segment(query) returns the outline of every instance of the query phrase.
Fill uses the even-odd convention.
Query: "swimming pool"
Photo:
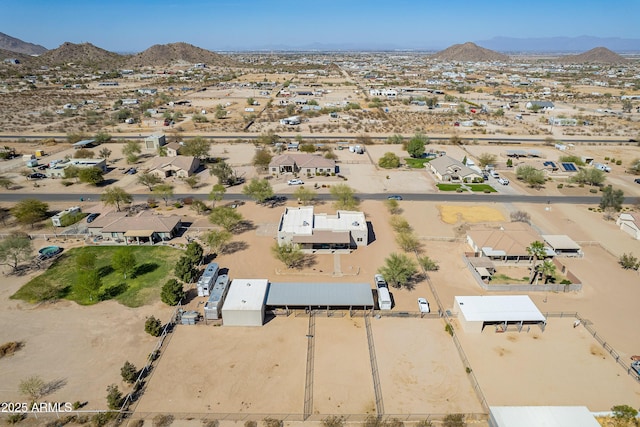
[[[62,250],[59,246],[48,246],[42,248],[38,251],[40,256],[43,258],[49,258],[58,254],[63,251]]]

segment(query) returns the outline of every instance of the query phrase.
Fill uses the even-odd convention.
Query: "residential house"
[[[628,234],[636,240],[640,240],[640,215],[632,213],[621,213],[616,222],[620,229]]]
[[[170,240],[177,235],[181,224],[181,217],[176,215],[166,216],[156,215],[148,211],[144,211],[135,216],[129,216],[124,212],[111,212],[96,218],[93,222],[88,225],[88,232],[93,235],[101,236],[106,239],[121,240],[128,244],[155,243]]]
[[[451,157],[444,155],[430,161],[428,164],[432,171],[440,181],[465,182],[469,182],[476,179],[481,181],[483,179],[481,174],[467,166],[466,166],[461,162]]]
[[[549,111],[554,110],[555,107],[552,101],[530,101],[525,104],[526,109],[538,109],[542,111]]]
[[[542,238],[529,224],[521,222],[512,222],[504,224],[498,228],[493,228],[481,225],[475,225],[470,228],[467,233],[467,242],[476,255],[489,258],[490,260],[500,262],[521,261],[530,262],[534,257],[528,253],[527,248],[535,241],[542,241]],[[545,247],[547,256],[556,255],[551,248]]]
[[[105,174],[107,171],[106,159],[93,159],[73,158],[65,161],[53,161],[49,163],[49,167],[44,172],[47,177],[54,178],[65,178],[65,169],[71,166],[74,166],[80,168],[86,168],[95,167],[101,169]]]
[[[273,157],[269,165],[269,170],[271,174],[294,173],[298,173],[310,175],[323,174],[327,173],[331,174],[336,172],[336,164],[334,160],[328,159],[318,155],[312,154],[284,154]]]
[[[366,246],[368,242],[368,226],[363,212],[347,211],[337,211],[336,215],[320,214],[314,214],[314,206],[307,206],[296,208],[286,208],[279,223],[277,235],[278,245],[292,243],[300,245],[301,249],[313,251],[320,249],[336,250],[341,249],[354,249],[359,246]]]
[[[167,177],[174,176],[180,178],[186,178],[192,175],[197,170],[200,165],[198,158],[191,156],[177,156],[175,157],[157,157],[151,160],[149,167],[149,172],[163,179]]]

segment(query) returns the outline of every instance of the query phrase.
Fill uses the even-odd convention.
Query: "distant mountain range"
[[[26,42],[8,35],[0,32],[0,49],[23,54],[28,55],[38,55],[43,53],[47,51],[45,47],[38,45]]]
[[[221,54],[182,42],[152,46],[141,53],[124,55],[105,50],[88,43],[77,44],[66,42],[57,48],[50,50],[0,33],[0,60],[7,58],[17,58],[23,65],[44,66],[53,66],[72,63],[105,69],[122,68],[132,68],[148,66],[168,66],[178,64],[182,65],[198,63],[204,63],[211,66],[238,67],[238,63],[228,55]],[[541,46],[541,40],[554,40],[554,51],[558,57],[557,61],[567,63],[625,63],[626,59],[608,48],[599,46],[594,48],[591,44],[603,40],[598,38],[589,37],[573,38],[571,43],[561,43],[562,38],[538,39],[536,46]],[[472,42],[453,45],[430,56],[430,59],[450,61],[509,61],[510,57],[491,48],[491,41],[486,41],[482,47]],[[519,49],[511,49],[510,53],[526,52],[530,39],[497,38],[492,40],[505,46],[518,43]],[[340,45],[328,45],[317,43],[299,50],[324,51],[340,51]],[[590,44],[590,50],[576,50],[576,55],[561,54],[561,52],[573,52],[574,47]],[[626,46],[631,46],[632,39],[605,39],[618,41],[619,47],[623,40]],[[287,50],[283,45],[280,50]],[[546,53],[553,53],[550,48]],[[506,52],[510,49],[499,49]],[[37,52],[28,54],[23,52]]]
[[[513,53],[522,52],[529,53],[533,52],[548,53],[572,53],[583,52],[600,46],[604,46],[613,51],[620,53],[640,52],[640,39],[627,39],[616,37],[610,37],[606,38],[587,36],[580,36],[578,37],[555,37],[525,38],[495,37],[491,39],[478,41],[476,43],[485,47],[496,51]]]

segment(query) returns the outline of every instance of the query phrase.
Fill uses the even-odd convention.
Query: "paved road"
[[[543,143],[548,136],[495,136],[491,137],[475,136],[461,136],[461,140],[471,141],[475,140],[480,141],[509,144],[530,143]],[[193,138],[197,136],[214,140],[234,140],[238,139],[249,140],[254,140],[260,137],[260,134],[250,133],[233,133],[223,134],[220,133],[216,134],[199,134],[195,135],[183,134],[180,136],[184,139]],[[599,139],[592,137],[579,137],[563,136],[562,140],[566,143],[575,142],[612,143],[610,144],[629,143],[629,138],[615,138]],[[31,134],[29,135],[0,135],[0,140],[17,141],[21,139],[30,140],[40,140],[52,138],[59,140],[67,140],[67,135],[42,134],[40,135]],[[316,140],[339,140],[354,141],[360,137],[356,135],[326,134],[302,134],[303,139]],[[114,139],[142,139],[146,138],[148,134],[144,133],[142,134],[121,134],[113,135]],[[434,142],[443,141],[448,142],[451,136],[435,135],[430,135],[429,139]],[[293,138],[299,134],[285,132],[278,134],[284,138]],[[389,136],[380,136],[370,135],[371,140],[385,141]],[[408,139],[413,135],[405,135]]]
[[[576,204],[598,204],[601,196],[541,196],[473,193],[475,194],[441,193],[418,194],[412,193],[394,193],[402,196],[403,200],[418,201],[447,202],[478,202],[485,203],[489,202],[504,203],[553,203]],[[47,202],[79,202],[80,196],[86,201],[96,201],[100,199],[100,194],[86,194],[85,195],[60,193],[16,193],[0,194],[0,202],[15,202],[29,198],[34,198]],[[358,193],[357,197],[362,200],[385,200],[390,193]],[[193,197],[198,199],[207,200],[207,194],[175,194],[174,199]],[[224,200],[251,200],[247,196],[240,194],[225,194]],[[151,196],[147,194],[133,194],[134,201],[139,202],[145,201]],[[624,202],[628,204],[640,203],[640,197],[627,197]],[[331,196],[327,194],[319,194],[318,200],[331,200]],[[290,198],[290,194],[282,194]]]

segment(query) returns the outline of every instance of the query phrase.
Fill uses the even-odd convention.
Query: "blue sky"
[[[41,0],[0,0],[0,32],[52,49],[67,41],[75,43],[88,42],[111,51],[130,52],[144,50],[152,45],[182,41],[211,50],[250,49],[278,46],[300,47],[312,44],[374,46],[420,49],[440,49],[455,43],[484,40],[497,36],[515,37],[519,38],[586,35],[604,37],[640,38],[637,20],[640,15],[640,0],[539,0],[529,1],[507,0],[297,0],[183,0],[107,0],[103,1]]]

